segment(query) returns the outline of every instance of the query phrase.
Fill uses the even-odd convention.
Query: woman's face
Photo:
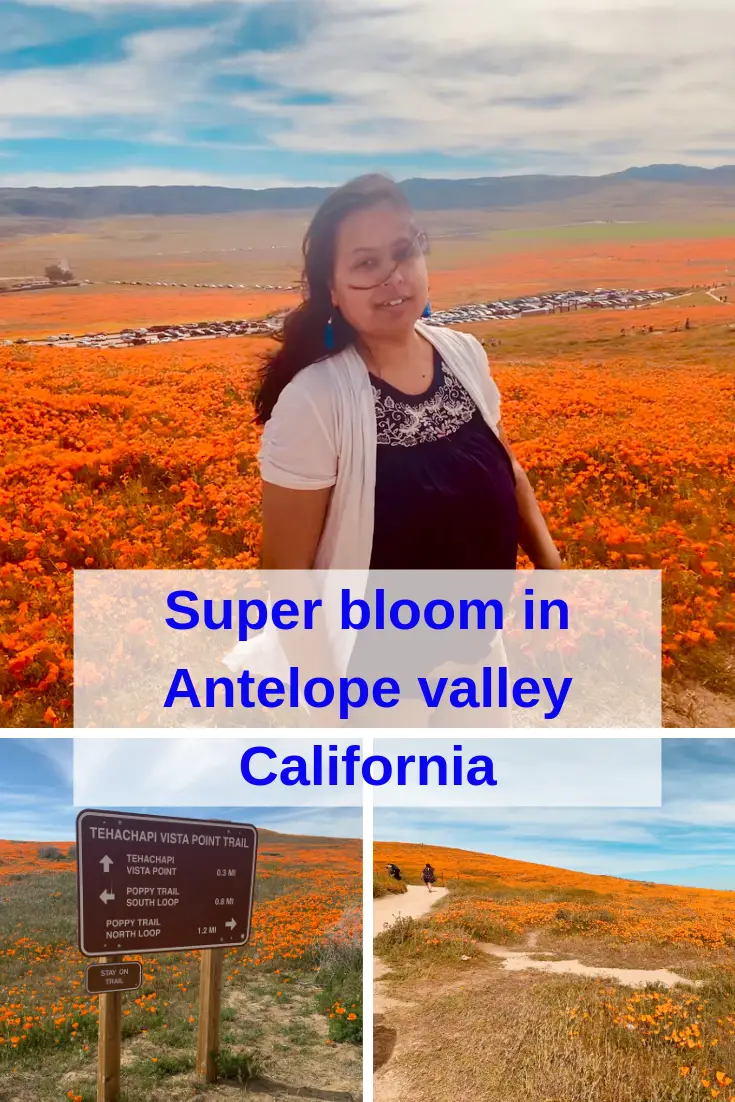
[[[415,248],[417,228],[410,212],[386,203],[350,215],[342,222],[337,236],[332,284],[332,302],[357,332],[365,336],[388,336],[410,330],[422,313],[428,298],[428,273],[424,254]],[[396,268],[396,259],[403,258]]]

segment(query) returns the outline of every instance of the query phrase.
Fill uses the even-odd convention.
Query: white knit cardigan
[[[264,429],[259,456],[262,480],[291,489],[310,490],[334,487],[313,567],[320,575],[319,587],[335,592],[345,583],[354,591],[356,575],[367,579],[373,540],[377,437],[374,399],[366,363],[352,345],[340,353],[307,366],[284,388]],[[438,350],[445,364],[470,395],[488,425],[497,435],[500,416],[500,393],[490,373],[487,356],[480,342],[471,334],[418,322],[415,329]],[[289,668],[275,630],[266,629],[260,636],[235,647],[225,660],[228,667],[282,676]],[[332,636],[338,666],[346,670],[355,634],[342,632]]]
[[[370,563],[373,535],[377,437],[374,399],[366,364],[353,346],[328,359],[312,364],[297,375],[282,392],[265,427],[259,455],[262,480],[285,487],[307,490],[334,486],[324,529],[316,552],[315,569],[367,569]],[[487,356],[480,342],[470,334],[417,322],[416,329],[438,350],[447,366],[471,396],[487,422],[496,434],[500,415],[500,395],[489,370]]]

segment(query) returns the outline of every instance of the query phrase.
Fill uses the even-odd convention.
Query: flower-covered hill
[[[264,1072],[302,1088],[312,1073],[328,1086],[359,1085],[359,1040],[361,1035],[362,887],[361,841],[289,835],[260,830],[252,933],[247,946],[225,950],[223,1003],[226,1009],[223,1053],[231,1068],[246,1075]],[[75,853],[69,843],[4,842],[0,842],[0,1097],[56,1102],[67,1097],[93,1098],[99,999],[84,992],[84,959],[77,950]],[[188,1085],[196,1043],[200,954],[196,951],[139,956],[145,973],[142,989],[124,997],[123,1029],[126,1090],[134,1097],[169,1098],[174,1081]],[[294,1046],[293,1036],[303,1034],[302,1044]]]
[[[735,931],[732,923],[735,891],[699,889],[583,873],[491,855],[441,847],[402,843],[374,842],[374,858],[377,869],[394,861],[409,882],[420,883],[420,872],[427,860],[435,867],[440,881],[450,887],[449,896],[431,916],[428,926],[458,928],[481,940],[505,939],[513,942],[532,930],[612,939],[621,943],[646,942],[658,945],[686,945],[708,950],[735,949]]]
[[[70,843],[17,842],[0,840],[0,893],[4,884],[19,877],[48,873],[58,873],[62,871],[75,871],[76,867],[75,847]]]

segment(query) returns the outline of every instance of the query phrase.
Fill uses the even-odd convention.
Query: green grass
[[[655,241],[656,240],[717,238],[735,236],[735,221],[720,222],[674,221],[631,221],[528,227],[504,228],[493,231],[485,231],[483,238],[497,242],[512,245],[526,243],[533,245],[575,243]]]
[[[221,1051],[217,1058],[217,1070],[218,1078],[229,1081],[234,1081],[245,1084],[249,1079],[257,1077],[263,1070],[261,1062],[255,1057],[248,1054],[236,1053],[228,1051]]]
[[[374,870],[373,877],[373,898],[381,898],[391,894],[405,894],[407,891],[407,886],[405,880],[397,881],[391,877],[383,870]]]
[[[596,316],[598,325],[590,324],[589,311],[538,319],[524,318],[514,324],[501,321],[480,322],[461,327],[473,333],[485,344],[492,366],[513,368],[517,363],[526,377],[530,366],[546,364],[550,361],[585,365],[613,362],[624,365],[627,374],[650,370],[653,365],[691,369],[700,365],[731,373],[735,350],[735,329],[729,329],[727,321],[713,319],[711,307],[718,305],[706,295],[701,303],[693,297],[672,301],[661,330],[657,322],[652,333],[640,333],[641,328],[648,327],[656,316],[646,308],[625,312],[600,311]],[[682,327],[688,315],[692,326],[688,331]],[[729,324],[735,325],[735,305],[731,308],[732,320]],[[523,385],[528,388],[529,380],[524,376]],[[503,394],[510,393],[507,382]],[[735,288],[731,289],[735,303]]]
[[[472,938],[467,931],[454,924],[444,924],[440,929],[429,921],[406,917],[397,919],[390,927],[377,935],[374,942],[376,954],[391,964],[398,978],[420,971],[426,964],[441,962],[459,964],[463,957],[477,957]]]
[[[329,1037],[332,1041],[341,1042],[362,1043],[362,939],[355,937],[348,939],[338,935],[330,939],[322,946],[317,959],[315,978],[320,990],[315,1003],[319,1012],[334,1015],[329,1017]],[[335,1011],[336,1006],[345,1009],[345,1014]],[[348,1015],[354,1015],[354,1019],[349,1020]]]

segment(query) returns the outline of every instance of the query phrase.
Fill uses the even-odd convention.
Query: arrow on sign
[[[109,856],[105,856],[99,861],[103,866],[103,872],[108,873],[110,869],[110,866],[114,863]]]
[[[235,920],[231,918],[231,920],[225,923],[225,926],[233,930],[237,924]]]
[[[115,898],[115,894],[108,892],[106,888],[99,897],[103,903],[107,904],[108,901],[113,901]]]

